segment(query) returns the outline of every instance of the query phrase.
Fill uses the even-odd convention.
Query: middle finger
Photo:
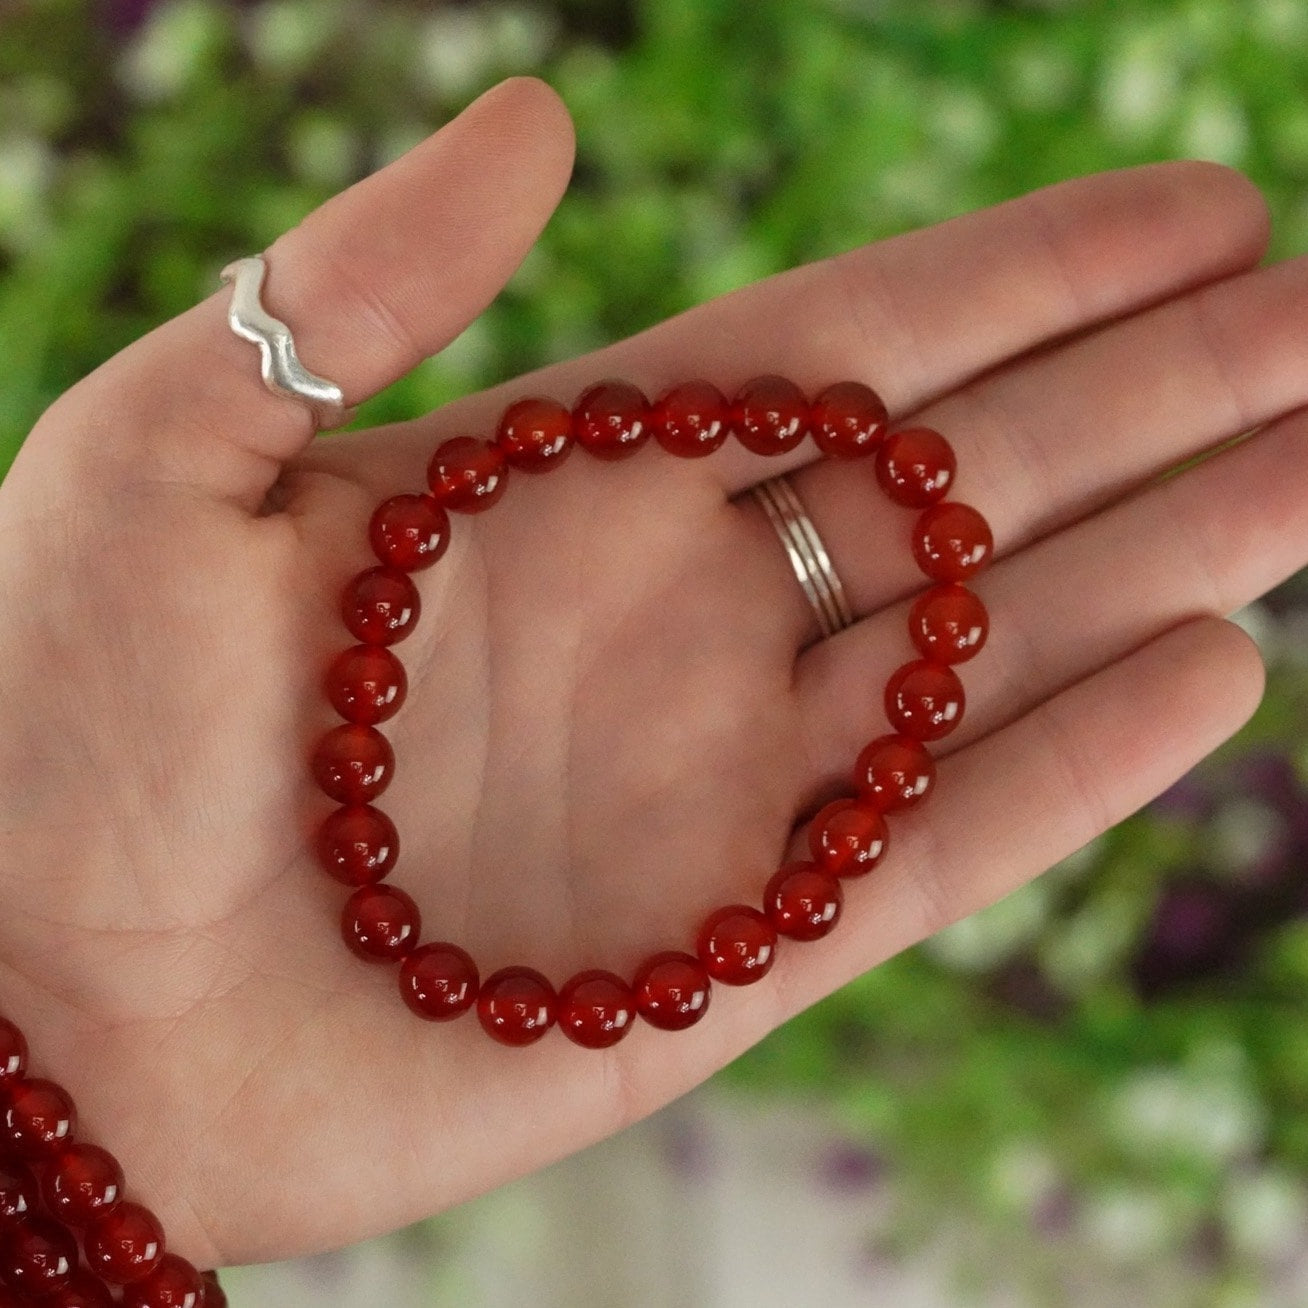
[[[958,479],[948,498],[970,502],[986,516],[999,558],[1096,511],[1138,485],[1221,442],[1308,403],[1308,373],[1302,364],[1302,323],[1308,307],[1308,258],[1300,258],[1229,279],[1007,366],[905,418],[900,426],[932,426],[946,436],[958,454]],[[916,511],[893,505],[878,488],[872,458],[853,463],[816,462],[789,477],[828,550],[857,617],[867,614],[923,586],[907,542]],[[776,594],[788,593],[797,614],[807,607],[778,548]],[[740,512],[757,513],[757,507],[741,500]]]

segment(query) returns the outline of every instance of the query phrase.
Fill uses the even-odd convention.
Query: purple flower
[[[156,0],[102,0],[100,5],[105,25],[114,37],[122,39],[129,38],[143,23]]]
[[[820,1183],[826,1188],[841,1194],[853,1194],[871,1189],[883,1179],[886,1169],[884,1161],[878,1153],[866,1145],[852,1140],[839,1140],[828,1148],[819,1160],[817,1171]]]

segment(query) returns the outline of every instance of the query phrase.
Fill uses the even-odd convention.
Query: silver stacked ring
[[[826,548],[793,488],[784,476],[777,476],[751,487],[751,493],[766,513],[786,550],[797,580],[816,614],[823,637],[827,638],[852,625],[854,620],[844,589]]]

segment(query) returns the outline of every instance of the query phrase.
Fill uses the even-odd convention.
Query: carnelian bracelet
[[[213,1271],[198,1272],[190,1263],[165,1249],[165,1237],[158,1219],[143,1205],[124,1200],[124,1172],[112,1154],[97,1146],[75,1141],[77,1115],[72,1097],[56,1082],[27,1075],[28,1045],[15,1023],[0,1015],[0,1308],[109,1308],[119,1302],[127,1308],[225,1308],[227,1302]],[[121,1299],[114,1298],[109,1285],[123,1286]],[[84,1256],[79,1267],[79,1242]]]
[[[953,666],[978,653],[988,632],[987,610],[963,583],[987,563],[994,546],[985,518],[967,504],[944,500],[957,470],[954,452],[941,434],[921,426],[888,433],[886,406],[868,386],[850,380],[829,386],[810,404],[794,383],[771,374],[747,382],[730,402],[708,381],[678,384],[651,404],[634,385],[609,379],[586,390],[570,410],[549,398],[521,398],[504,412],[493,441],[459,435],[438,445],[428,467],[428,491],[388,497],[372,514],[368,536],[379,563],[350,580],[341,599],[344,624],[358,643],[337,655],[326,674],[326,695],[345,723],[326,732],[311,756],[318,787],[341,805],[320,825],[316,853],[327,873],[354,890],[342,910],[341,931],[352,952],[370,962],[399,962],[399,991],[414,1014],[435,1021],[454,1019],[474,1007],[486,1032],[508,1046],[530,1045],[557,1023],[571,1040],[590,1049],[613,1046],[629,1032],[637,1015],[665,1031],[688,1028],[708,1011],[711,981],[740,986],[761,980],[773,965],[779,936],[810,942],[830,933],[842,912],[842,879],[865,875],[883,859],[889,839],[884,815],[920,804],[934,785],[935,765],[925,743],[945,737],[962,719],[965,693]],[[510,965],[481,980],[470,954],[450,941],[419,943],[420,912],[411,896],[383,880],[396,864],[400,844],[394,823],[373,804],[395,773],[393,749],[376,726],[400,710],[407,688],[404,668],[389,648],[414,631],[421,607],[411,574],[437,563],[451,540],[449,512],[474,514],[491,508],[505,493],[511,470],[537,474],[559,467],[577,444],[602,461],[634,455],[650,437],[672,454],[690,458],[709,455],[733,435],[751,453],[776,456],[795,449],[810,431],[821,455],[839,460],[874,456],[877,480],[892,502],[920,511],[910,533],[913,556],[933,585],[910,606],[909,634],[920,656],[894,671],[884,692],[891,733],[872,740],[858,756],[853,779],[856,795],[822,807],[809,824],[810,860],[786,863],[766,882],[761,909],[736,902],[707,914],[691,952],[664,950],[645,958],[630,983],[610,971],[591,969],[574,974],[558,991],[534,968]]]

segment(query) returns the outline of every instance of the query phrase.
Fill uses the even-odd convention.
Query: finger
[[[389,432],[385,454],[391,484],[421,463],[433,442],[449,432],[489,431],[512,397],[544,393],[568,404],[598,377],[619,376],[632,380],[651,396],[691,376],[706,376],[728,391],[751,376],[771,371],[791,377],[811,394],[834,379],[859,378],[875,386],[896,414],[907,412],[1011,357],[1049,340],[1254,265],[1266,249],[1266,207],[1258,192],[1242,175],[1212,164],[1172,161],[1067,181],[1004,204],[798,268],[713,300],[592,354],[531,373]],[[730,440],[721,451],[676,475],[709,478],[715,490],[732,495],[763,478],[800,466],[815,457],[811,441],[788,455],[765,460]],[[319,451],[333,465],[350,457],[353,438]]]
[[[961,725],[932,749],[938,756],[955,752],[1007,725],[1035,705],[1197,612],[1230,615],[1308,563],[1308,504],[1301,490],[1308,473],[1308,414],[1301,412],[1141,493],[999,562],[973,586],[991,613],[991,635],[979,656],[957,668],[966,686],[967,706]],[[809,732],[808,747],[826,777],[844,779],[848,761],[868,738],[885,730],[882,706],[871,693],[899,663],[916,656],[905,634],[908,600],[895,604],[815,648],[801,662],[796,684]]]
[[[566,186],[574,148],[569,117],[557,95],[537,80],[520,78],[490,90],[444,128],[393,163],[327,202],[271,246],[264,292],[265,308],[291,327],[304,366],[342,386],[348,405],[365,399],[450,341],[495,295],[529,249]],[[227,287],[135,343],[70,391],[40,423],[18,463],[70,466],[122,484],[146,480],[182,483],[257,509],[283,462],[304,448],[314,434],[306,407],[264,389],[256,347],[234,336],[225,319],[232,292]]]
[[[1221,282],[1000,370],[931,406],[912,418],[947,434],[958,454],[958,480],[950,496],[973,503],[987,516],[1001,556],[1118,498],[1133,486],[1231,437],[1308,403],[1308,375],[1302,365],[1302,323],[1308,308],[1308,259],[1301,258]],[[853,464],[817,463],[790,478],[838,568],[855,613],[866,613],[922,584],[906,542],[915,514],[889,503],[877,486],[875,468],[866,460]],[[777,593],[795,588],[780,558],[774,561]],[[870,529],[869,514],[880,518],[880,527]]]
[[[1261,697],[1264,672],[1255,645],[1237,626],[1217,619],[1202,618],[1177,627],[1028,712],[1010,726],[941,761],[936,793],[919,809],[893,815],[886,861],[845,896],[845,920],[832,938],[832,949],[781,949],[775,969],[788,1012],[796,1012],[882,960],[1019,887],[1158,795],[1247,721]]]

